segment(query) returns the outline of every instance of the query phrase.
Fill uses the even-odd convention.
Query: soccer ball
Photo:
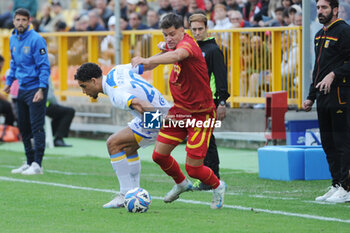
[[[124,206],[129,212],[138,213],[142,213],[147,211],[148,210],[151,203],[151,197],[148,191],[144,189],[140,188],[136,188],[127,192],[125,196]]]

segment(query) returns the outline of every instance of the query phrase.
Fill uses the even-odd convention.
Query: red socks
[[[185,180],[185,177],[175,159],[170,155],[164,155],[154,151],[153,154],[153,159],[161,168],[165,173],[172,177],[177,184],[178,184]],[[220,185],[220,181],[210,168],[203,165],[199,166],[193,166],[186,164],[186,170],[189,176],[193,178],[199,179],[202,183],[209,185],[214,189],[218,187]]]
[[[188,174],[190,177],[198,179],[203,183],[207,185],[209,185],[214,189],[215,189],[220,185],[220,181],[217,177],[209,167],[203,165],[199,166],[193,166],[186,164],[186,170]]]
[[[164,155],[159,153],[155,151],[153,151],[153,155],[152,157],[154,161],[158,164],[165,173],[172,177],[177,184],[178,184],[185,180],[185,177],[180,168],[178,164],[174,158],[170,155]]]

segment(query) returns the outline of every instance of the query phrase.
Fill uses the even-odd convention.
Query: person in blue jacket
[[[17,101],[18,123],[24,146],[27,160],[21,167],[12,170],[12,173],[20,173],[24,175],[28,175],[43,174],[43,170],[41,165],[45,147],[45,136],[44,127],[47,95],[48,81],[50,73],[50,66],[48,58],[46,41],[34,30],[30,22],[30,14],[28,10],[21,8],[15,11],[13,23],[15,27],[10,38],[11,61],[10,66],[10,72],[7,78],[4,91],[9,94],[10,87],[16,78],[19,84],[19,89]],[[34,140],[34,146],[31,142],[32,137]]]

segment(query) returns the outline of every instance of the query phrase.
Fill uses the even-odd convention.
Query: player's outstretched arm
[[[181,61],[185,59],[190,55],[188,51],[184,49],[180,48],[174,51],[170,51],[162,54],[158,54],[148,58],[136,57],[133,58],[131,62],[133,66],[134,67],[140,64],[143,64],[146,70],[146,67],[153,67],[153,68],[161,64],[173,64],[173,63]]]
[[[147,101],[139,99],[140,98],[134,98],[131,103],[131,107],[135,110],[141,114],[142,114],[146,111],[153,111],[155,110],[152,104]]]

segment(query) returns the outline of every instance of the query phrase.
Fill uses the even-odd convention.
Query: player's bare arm
[[[158,64],[148,64],[148,65],[144,63],[143,63],[146,58],[144,58],[137,56],[132,59],[133,62],[134,58],[136,62],[137,61],[140,62],[136,64],[143,64],[143,69],[144,71],[151,70],[152,70],[158,66]],[[166,52],[164,51],[161,52],[153,56],[158,56]],[[131,63],[133,67],[137,66],[138,65],[134,65],[134,64],[132,61]]]
[[[152,104],[147,101],[139,99],[140,98],[134,98],[131,103],[131,107],[141,114],[142,114],[146,111],[154,111],[154,108]]]
[[[173,64],[173,63],[181,61],[185,59],[190,55],[187,50],[180,48],[173,51],[172,51],[157,55],[147,58],[138,57],[134,57],[131,62],[133,66],[134,67],[138,65],[142,64],[147,67],[155,65],[166,64]]]

